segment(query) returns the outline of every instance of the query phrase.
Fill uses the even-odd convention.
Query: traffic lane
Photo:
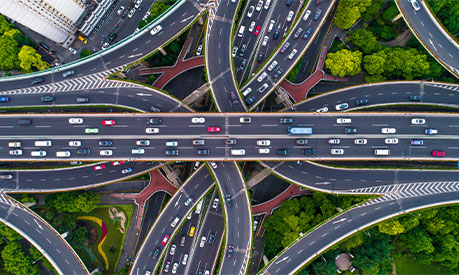
[[[407,211],[411,211],[429,204],[447,204],[458,201],[458,192],[449,192],[430,195],[405,198],[397,201],[391,200],[357,207],[345,212],[322,225],[305,236],[287,250],[280,254],[275,261],[271,262],[267,269],[263,270],[262,274],[292,274],[302,266],[313,259],[318,254],[347,235],[351,232],[358,231],[386,217],[401,214]]]
[[[79,274],[90,274],[76,254],[72,250],[70,246],[63,238],[58,235],[59,233],[55,231],[41,219],[31,211],[17,204],[8,198],[2,195],[0,198],[0,217],[8,224],[20,229],[27,240],[38,247],[42,251],[44,251],[43,256],[45,257],[51,262],[56,264],[55,268],[60,272]]]
[[[242,177],[236,163],[234,162],[219,162],[217,168],[213,169],[218,180],[219,187],[223,196],[231,194],[232,206],[230,207],[225,203],[225,208],[227,219],[226,243],[225,252],[225,257],[221,266],[220,272],[223,274],[245,273],[247,267],[251,244],[252,224],[250,206]],[[227,249],[229,245],[234,246],[234,251],[231,258],[228,257]],[[235,265],[240,270],[235,270]]]
[[[104,162],[77,167],[73,167],[49,170],[4,170],[0,171],[1,174],[12,174],[13,180],[0,180],[0,183],[4,189],[14,193],[16,191],[21,192],[26,191],[33,192],[41,190],[49,191],[72,190],[87,188],[92,188],[101,185],[121,180],[126,178],[145,173],[158,167],[162,164],[154,162],[124,162],[116,166],[111,162]],[[123,174],[121,171],[129,167],[133,170],[127,174]],[[97,168],[104,167],[101,169]]]
[[[171,199],[154,224],[143,243],[132,268],[132,272],[136,273],[143,274],[147,271],[154,271],[157,265],[159,260],[165,251],[164,250],[165,245],[169,245],[169,239],[164,246],[161,243],[166,235],[170,238],[178,229],[177,227],[173,228],[170,223],[178,216],[180,217],[179,225],[186,218],[187,214],[214,183],[212,178],[209,174],[207,169],[202,166],[187,180]],[[156,247],[161,247],[161,251],[159,255],[156,259],[152,258],[154,251]],[[189,206],[185,206],[184,202],[191,196],[195,199]]]

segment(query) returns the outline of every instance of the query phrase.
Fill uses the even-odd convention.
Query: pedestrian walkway
[[[111,194],[112,197],[124,199],[130,199],[134,200],[138,207],[136,222],[136,229],[140,229],[144,212],[145,202],[155,193],[159,191],[163,191],[168,193],[172,195],[176,192],[177,188],[164,178],[162,174],[157,169],[150,172],[150,181],[147,187],[143,189],[140,193],[119,193]]]
[[[298,84],[294,84],[286,80],[285,80],[279,85],[283,88],[291,95],[296,102],[298,102],[305,99],[309,90],[311,89],[318,83],[322,80],[332,81],[339,82],[347,82],[348,80],[347,78],[343,78],[329,75],[324,72],[322,68],[323,68],[324,61],[327,53],[327,48],[328,47],[324,46],[320,55],[318,63],[315,72],[311,75],[303,82]]]
[[[161,74],[158,78],[153,84],[153,86],[159,89],[163,89],[167,84],[170,81],[178,75],[186,71],[194,68],[199,67],[204,65],[204,56],[197,56],[184,60],[184,58],[190,45],[192,41],[192,38],[189,38],[183,47],[176,62],[174,66],[164,67],[151,68],[139,69],[139,75],[142,76],[154,74]]]
[[[265,214],[265,218],[266,218],[271,215],[272,211],[277,208],[281,205],[283,201],[290,199],[294,197],[310,193],[311,191],[304,189],[302,189],[298,186],[293,184],[276,197],[266,202],[252,206],[252,211],[253,215],[256,215]]]

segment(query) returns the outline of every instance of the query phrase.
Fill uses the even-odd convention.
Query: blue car
[[[303,35],[303,39],[306,40],[309,36],[312,30],[310,29],[312,28],[308,28],[304,34]]]
[[[1,97],[0,98],[0,102],[9,102],[10,100],[11,99],[7,96],[3,96]]]
[[[278,37],[280,33],[280,30],[278,29],[276,29],[273,35],[273,39],[276,40]]]
[[[247,100],[246,98],[246,103],[247,105],[251,105],[255,100],[255,98],[256,97],[253,96],[249,97]]]
[[[122,174],[126,174],[132,172],[132,168],[130,167],[127,168],[122,170]]]

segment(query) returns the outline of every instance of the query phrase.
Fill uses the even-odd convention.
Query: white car
[[[200,247],[203,248],[207,240],[207,237],[206,236],[202,236],[200,243]]]
[[[324,108],[317,109],[315,112],[319,113],[328,112],[328,107],[322,107]]]
[[[253,5],[249,7],[247,15],[248,18],[251,18],[255,9],[255,8]]]
[[[107,49],[110,45],[108,42],[105,42],[102,47],[102,51],[103,50]]]
[[[367,144],[367,139],[355,139],[354,142],[354,144],[359,145],[363,145]]]
[[[203,117],[193,117],[191,121],[193,123],[205,123],[205,118]]]
[[[234,46],[232,52],[232,57],[236,57],[237,52],[238,50],[238,46]]]
[[[267,75],[266,71],[265,73],[264,71],[257,79],[258,82],[262,82]]]
[[[291,53],[289,54],[288,59],[291,59],[289,60],[294,59],[292,58],[296,55],[297,51],[296,49],[293,49]]]
[[[398,139],[396,138],[386,138],[385,141],[386,144],[398,144]]]
[[[270,144],[270,140],[257,140],[257,145],[260,146],[269,146]]]
[[[172,272],[171,270],[172,274],[175,274],[177,271],[179,264],[180,263],[176,262],[173,264]]]
[[[303,20],[306,21],[307,21],[307,20],[309,17],[311,13],[311,10],[307,10],[304,16],[303,15]]]
[[[67,49],[73,53],[71,54],[76,54],[77,52],[77,51],[70,47]]]
[[[139,148],[134,148],[136,149],[132,149],[131,152],[133,154],[143,154],[145,153],[145,149]]]
[[[265,10],[269,9],[270,4],[271,0],[266,0],[266,1],[264,5],[264,9],[267,9]]]
[[[294,14],[294,11],[290,11],[286,19],[287,22],[291,22]]]
[[[249,26],[248,31],[251,32],[254,30],[255,26],[255,21],[252,21],[250,25]]]
[[[331,149],[331,154],[334,155],[342,155],[344,152],[344,150],[342,149]]]
[[[170,255],[174,255],[176,250],[176,245],[174,244],[172,244],[170,250]]]
[[[351,118],[338,118],[336,121],[336,123],[341,124],[346,124],[351,123]]]
[[[396,129],[394,128],[382,128],[381,131],[382,134],[394,134],[396,133]]]
[[[212,208],[216,209],[219,203],[219,199],[217,198],[215,198],[213,204],[212,203]]]
[[[214,169],[216,169],[217,168],[217,164],[214,162],[210,162],[211,167]]]
[[[100,156],[111,156],[113,152],[111,151],[113,150],[100,150]]]
[[[263,6],[263,0],[259,0],[259,1],[256,7],[256,11],[261,11],[261,10]]]
[[[268,42],[269,38],[268,36],[264,36],[262,43],[262,46],[265,47],[266,47]]]
[[[335,139],[329,139],[328,142],[330,144],[334,144],[335,145],[340,144],[340,139],[333,138]]]
[[[137,9],[133,8],[129,11],[128,18],[132,18],[136,10]]]
[[[77,147],[81,146],[82,142],[81,144],[81,141],[75,140],[73,141],[69,141],[68,145],[72,147]]]
[[[19,149],[17,150],[11,150],[9,151],[9,155],[15,155],[19,156],[23,154],[23,151]]]
[[[69,118],[68,122],[70,123],[68,124],[83,124],[83,118]]]
[[[149,134],[154,134],[159,133],[159,128],[146,128],[146,133]]]
[[[121,15],[125,8],[124,6],[120,6],[120,7],[117,12],[118,15]]]
[[[415,11],[419,11],[420,9],[419,2],[418,4],[417,0],[411,0],[411,2],[412,6]]]
[[[277,65],[278,63],[275,59],[270,65],[268,68],[268,71],[272,71]]]
[[[160,25],[155,26],[151,31],[150,30],[151,35],[154,35],[158,33],[162,30],[162,26]]]
[[[348,108],[349,107],[348,103],[342,103],[335,106],[335,107],[337,111],[344,110]]]
[[[414,118],[411,120],[411,124],[416,125],[421,125],[425,124],[425,119],[419,118]]]
[[[202,44],[200,44],[197,49],[196,54],[197,56],[201,55],[203,47]]]
[[[260,148],[258,149],[259,153],[260,154],[269,154],[270,150],[269,148]]]

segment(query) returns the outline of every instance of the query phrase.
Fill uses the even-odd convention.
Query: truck
[[[312,134],[312,128],[310,127],[288,127],[288,134],[291,135],[308,135]]]
[[[198,216],[201,212],[204,200],[205,199],[201,199],[198,203],[195,211],[195,214],[198,214]]]

